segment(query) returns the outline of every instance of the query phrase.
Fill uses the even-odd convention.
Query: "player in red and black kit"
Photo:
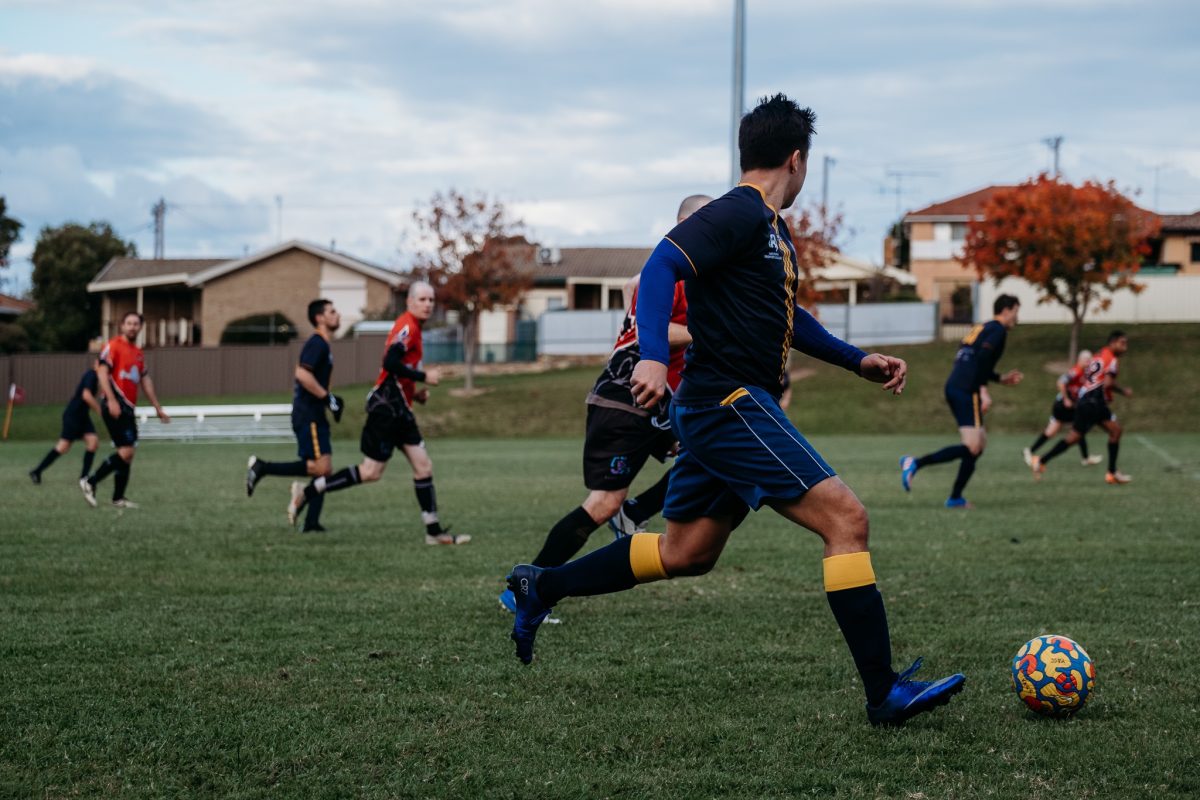
[[[80,478],[85,478],[89,475],[99,443],[89,412],[94,410],[98,415],[103,416],[99,401],[100,396],[97,369],[98,364],[93,364],[83,375],[62,415],[62,425],[59,439],[56,444],[29,475],[34,484],[40,484],[43,472],[61,456],[69,451],[74,441],[81,439],[86,443]]]
[[[99,389],[107,401],[102,406],[102,418],[117,450],[106,459],[92,476],[81,478],[80,485],[85,500],[92,508],[96,507],[95,486],[110,474],[115,474],[112,505],[119,508],[137,508],[136,504],[125,497],[138,436],[135,412],[139,386],[143,389],[162,423],[169,423],[170,419],[159,402],[146,368],[143,351],[135,343],[145,320],[138,312],[127,312],[122,319],[121,333],[107,342],[100,355],[97,371]]]
[[[458,545],[470,542],[471,536],[464,534],[452,534],[440,524],[433,481],[433,466],[412,410],[412,402],[425,403],[429,395],[428,388],[416,389],[416,382],[436,387],[441,377],[437,368],[423,369],[422,324],[432,316],[435,301],[434,288],[422,280],[410,285],[404,314],[397,318],[387,338],[381,371],[366,404],[367,417],[360,440],[360,449],[364,457],[360,465],[348,467],[330,475],[315,478],[292,499],[298,510],[329,492],[380,480],[395,449],[400,447],[413,470],[413,483],[425,529],[425,543],[432,545]]]
[[[1130,476],[1117,470],[1117,459],[1122,429],[1109,405],[1115,392],[1129,397],[1133,391],[1116,383],[1119,357],[1127,353],[1128,339],[1123,331],[1115,330],[1110,335],[1106,345],[1088,364],[1076,409],[1072,430],[1043,457],[1033,456],[1031,466],[1035,479],[1040,479],[1050,461],[1079,442],[1091,427],[1099,424],[1108,434],[1108,468],[1105,478],[1107,483],[1117,485],[1131,482]]]
[[[1032,465],[1032,459],[1040,447],[1056,435],[1064,424],[1069,424],[1074,421],[1079,392],[1084,384],[1086,368],[1092,359],[1092,351],[1082,350],[1078,356],[1076,365],[1072,367],[1057,380],[1058,392],[1056,396],[1048,423],[1032,445],[1022,450],[1026,465]],[[1103,458],[1098,455],[1089,455],[1086,437],[1080,437],[1079,444],[1083,466],[1092,466],[1101,462]]]
[[[631,500],[626,499],[633,480],[651,456],[662,463],[678,449],[669,418],[670,395],[652,408],[638,407],[631,393],[631,376],[641,357],[636,320],[638,290],[634,288],[620,333],[607,363],[586,399],[587,414],[583,461],[584,483],[589,493],[583,502],[553,525],[532,564],[541,567],[554,567],[568,562],[584,545],[591,533],[607,521],[618,537],[644,531],[644,522],[662,509],[669,483],[669,470],[656,484]],[[669,340],[668,389],[673,392],[680,383],[687,347],[691,340],[687,330],[687,303],[683,281],[675,283],[668,334]],[[713,199],[702,194],[686,197],[677,213],[679,223]],[[499,595],[500,604],[511,613],[517,607],[513,592],[507,588]]]

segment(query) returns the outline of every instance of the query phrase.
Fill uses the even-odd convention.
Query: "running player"
[[[621,330],[609,359],[586,401],[587,415],[583,460],[584,483],[589,492],[584,502],[553,525],[532,564],[538,567],[555,567],[565,563],[583,547],[591,533],[607,521],[617,538],[644,531],[644,522],[662,509],[670,474],[666,471],[658,482],[635,498],[627,501],[629,487],[650,456],[661,462],[676,451],[677,443],[669,425],[669,395],[652,410],[637,406],[631,393],[630,380],[640,356],[636,318],[637,287],[635,283]],[[668,387],[671,392],[678,387],[684,363],[684,353],[691,340],[687,330],[687,303],[682,280],[675,285],[668,331],[669,345]],[[704,195],[691,195],[683,201],[676,216],[679,223],[713,199]],[[507,588],[499,595],[500,604],[510,612],[516,609],[514,593]]]
[[[862,351],[832,336],[794,301],[798,281],[795,250],[779,210],[791,206],[805,180],[814,115],[782,95],[763,100],[739,125],[742,183],[674,228],[654,251],[643,270],[638,317],[642,356],[630,383],[635,402],[650,409],[665,396],[669,371],[668,327],[674,283],[686,280],[691,342],[682,383],[671,401],[670,416],[682,449],[672,471],[664,512],[667,534],[641,533],[620,539],[563,566],[546,569],[527,564],[515,566],[508,581],[518,600],[512,635],[520,661],[531,663],[537,628],[561,598],[615,593],[649,581],[704,574],[713,568],[730,535],[752,508],[768,505],[786,518],[817,533],[825,542],[825,594],[864,683],[870,722],[894,725],[941,704],[962,689],[965,679],[960,673],[931,683],[910,680],[921,659],[900,675],[892,670],[887,617],[867,552],[868,526],[865,508],[778,408],[782,372],[791,347],[849,370],[899,395],[905,386],[907,367],[902,359]]]
[[[100,355],[97,370],[97,386],[106,400],[101,409],[101,416],[117,450],[106,459],[92,476],[81,478],[79,484],[88,505],[96,507],[95,486],[110,474],[115,474],[112,504],[119,509],[137,508],[137,504],[125,497],[137,444],[138,431],[135,413],[139,386],[143,389],[162,423],[169,423],[170,419],[159,402],[151,379],[146,368],[143,351],[135,344],[145,320],[140,313],[130,311],[122,318],[121,333],[107,342]]]
[[[85,450],[80,478],[84,479],[89,475],[99,443],[90,415],[91,410],[102,417],[99,401],[98,376],[96,370],[98,363],[94,362],[92,366],[84,372],[72,396],[63,412],[60,436],[56,444],[35,468],[27,474],[35,485],[41,483],[42,473],[59,457],[69,451],[74,441],[81,439],[85,442]]]
[[[1073,366],[1057,380],[1058,390],[1047,425],[1037,438],[1031,447],[1024,448],[1023,455],[1026,464],[1032,467],[1032,458],[1039,448],[1058,433],[1064,423],[1073,423],[1079,391],[1084,382],[1085,370],[1092,357],[1091,351],[1081,350],[1078,356],[1077,363]],[[1094,466],[1104,459],[1099,455],[1089,455],[1086,437],[1080,437],[1079,444],[1082,466]]]
[[[249,458],[246,482],[247,496],[252,495],[258,482],[266,475],[298,477],[330,475],[331,469],[330,427],[325,412],[327,407],[339,423],[345,406],[342,399],[331,391],[330,384],[333,365],[330,340],[340,326],[340,315],[331,301],[321,298],[308,303],[307,317],[315,331],[304,344],[294,374],[294,388],[291,422],[297,440],[299,460],[289,462],[266,462],[253,455]],[[318,498],[308,506],[302,532],[325,532],[319,520],[324,498]],[[290,502],[287,511],[289,523],[295,526],[298,516],[295,502]],[[300,484],[293,482],[292,497],[296,494],[295,487]]]
[[[367,417],[360,440],[360,449],[364,457],[360,465],[345,468],[331,475],[316,477],[306,486],[298,482],[292,485],[292,514],[323,500],[325,493],[380,480],[396,447],[400,447],[412,469],[413,483],[425,529],[425,543],[432,545],[462,545],[472,540],[468,534],[452,534],[440,525],[433,479],[433,466],[412,410],[412,402],[424,404],[429,398],[428,388],[416,389],[416,381],[435,387],[441,378],[437,368],[423,369],[422,327],[432,314],[435,302],[434,289],[428,282],[418,281],[410,286],[406,303],[406,311],[396,319],[386,341],[382,367],[375,387],[367,399]]]
[[[1132,390],[1116,383],[1119,358],[1127,352],[1128,340],[1124,331],[1114,330],[1109,336],[1106,346],[1088,362],[1072,428],[1044,457],[1033,456],[1031,466],[1035,479],[1040,479],[1050,461],[1080,441],[1091,427],[1098,424],[1108,433],[1108,467],[1105,477],[1106,483],[1116,485],[1128,483],[1133,478],[1117,469],[1117,458],[1123,429],[1109,406],[1115,392],[1127,397],[1132,396]]]
[[[952,509],[968,509],[973,507],[963,496],[963,492],[986,446],[986,432],[982,420],[992,404],[986,383],[993,381],[1009,386],[1018,384],[1024,376],[1015,368],[1001,376],[994,370],[1004,351],[1008,331],[1017,325],[1020,301],[1012,295],[1000,295],[993,304],[994,319],[984,324],[975,325],[963,340],[956,354],[953,368],[944,388],[945,398],[959,427],[961,442],[917,458],[910,455],[902,456],[900,460],[902,487],[910,492],[913,476],[923,467],[960,460],[959,470],[945,506]]]

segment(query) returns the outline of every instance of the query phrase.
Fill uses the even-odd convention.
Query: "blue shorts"
[[[324,455],[331,454],[330,429],[327,419],[323,418],[313,418],[293,415],[292,424],[297,440],[299,457],[306,461],[313,461]]]
[[[816,484],[836,474],[792,424],[771,394],[755,386],[738,390],[719,403],[700,406],[684,406],[673,401],[670,412],[673,431],[681,444],[681,451],[671,472],[668,490],[662,515],[669,520],[684,522],[703,517],[732,517],[735,528],[752,508],[757,510],[769,499],[788,501],[799,498]]]
[[[952,387],[947,385],[944,390],[945,398],[959,427],[983,427],[983,416],[980,403],[980,395],[978,391],[973,392]]]

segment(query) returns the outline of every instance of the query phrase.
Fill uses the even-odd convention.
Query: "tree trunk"
[[[464,320],[464,335],[463,339],[465,372],[464,389],[469,396],[474,387],[475,339],[475,332],[477,325],[477,313],[468,313]]]
[[[1080,335],[1083,322],[1083,313],[1073,310],[1073,319],[1070,330],[1069,353],[1068,364],[1074,365],[1078,356]]]

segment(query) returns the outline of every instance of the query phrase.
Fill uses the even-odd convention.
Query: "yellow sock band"
[[[637,533],[632,535],[630,545],[630,565],[634,576],[640,584],[669,578],[663,566],[658,544],[662,534],[652,533]]]
[[[876,580],[871,564],[870,552],[864,551],[856,553],[845,554],[828,557],[823,560],[824,582],[825,592],[832,592],[874,584]]]

